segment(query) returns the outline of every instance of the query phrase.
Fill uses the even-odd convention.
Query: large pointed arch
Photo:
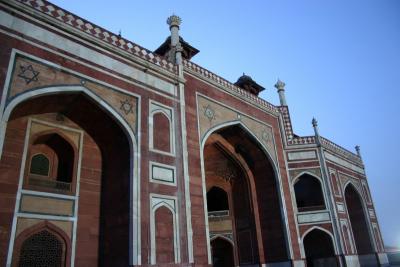
[[[373,254],[376,250],[376,246],[374,240],[374,236],[371,227],[371,225],[364,198],[362,193],[358,186],[352,181],[348,181],[343,188],[343,193],[345,201],[346,210],[350,220],[351,230],[355,244],[356,249],[358,254]]]
[[[130,264],[141,264],[141,245],[140,238],[141,234],[140,221],[140,178],[140,170],[139,166],[140,154],[138,140],[134,132],[125,119],[111,106],[107,102],[84,86],[75,85],[69,86],[53,86],[41,88],[24,92],[14,97],[8,103],[4,103],[4,111],[1,109],[0,130],[0,160],[2,155],[7,124],[14,109],[20,104],[26,101],[36,98],[55,95],[63,95],[76,93],[81,94],[93,102],[104,111],[114,120],[124,133],[129,143],[130,156],[129,160],[130,194],[129,212],[130,224],[129,242],[130,246],[129,251],[129,260]],[[14,244],[13,239],[11,239],[8,252],[8,261],[10,261],[12,256],[12,249]],[[14,217],[12,228],[12,233],[15,233],[16,227],[16,218]]]
[[[273,171],[278,193],[279,203],[281,215],[281,221],[285,223],[283,226],[284,230],[285,246],[288,257],[291,257],[292,253],[291,246],[291,240],[285,202],[283,191],[283,188],[280,177],[281,177],[279,170],[278,163],[274,159],[270,152],[260,139],[240,120],[234,120],[232,121],[228,121],[224,123],[219,124],[207,130],[203,136],[199,135],[200,147],[200,155],[201,171],[202,179],[203,197],[204,217],[206,230],[207,248],[208,263],[211,264],[212,262],[211,257],[210,238],[209,233],[210,233],[207,214],[207,200],[206,196],[207,192],[206,187],[206,182],[204,160],[204,149],[206,142],[210,136],[218,131],[231,126],[237,126],[241,128],[245,133],[249,135],[261,150],[264,154],[268,160],[271,166]]]

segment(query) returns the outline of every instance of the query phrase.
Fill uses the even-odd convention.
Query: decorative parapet
[[[171,72],[176,73],[177,69],[175,65],[160,56],[155,54],[148,50],[122,37],[104,29],[65,10],[44,0],[16,0],[16,1],[24,4],[29,7],[34,9],[68,25],[102,41],[112,45],[129,53],[139,57],[145,60],[161,67]]]
[[[293,145],[306,144],[316,144],[316,141],[314,136],[306,136],[302,137],[296,137],[289,141],[288,142],[289,145]]]
[[[254,104],[261,107],[266,110],[275,113],[279,113],[279,108],[257,96],[246,91],[236,86],[232,83],[208,70],[192,62],[187,60],[183,60],[183,65],[186,69],[204,77],[205,78],[214,82],[232,92],[240,96]]]
[[[325,138],[321,137],[321,144],[325,149],[329,150],[334,153],[345,158],[346,159],[355,163],[361,166],[363,166],[363,163],[360,157],[346,149],[340,146]]]
[[[289,111],[287,106],[281,106],[279,107],[278,107],[281,114],[282,114],[283,124],[284,129],[287,143],[287,145],[301,145],[312,144],[316,144],[315,136],[309,136],[299,137],[294,135],[291,122],[290,117]]]
[[[293,145],[300,145],[317,144],[315,136],[311,136],[299,137],[294,135],[290,118],[289,111],[287,106],[281,106],[277,107],[282,115],[283,122],[283,126],[285,133],[286,138],[286,142],[288,146]],[[344,157],[344,158],[361,166],[363,165],[361,158],[355,154],[325,138],[321,137],[321,145],[326,149],[332,152],[337,155]]]

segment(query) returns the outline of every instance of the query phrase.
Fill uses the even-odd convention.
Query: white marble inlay
[[[151,162],[149,163],[150,173],[150,181],[156,183],[160,183],[170,185],[176,185],[176,177],[175,179],[176,168],[173,166],[168,165],[155,162]]]
[[[298,221],[299,224],[306,223],[318,222],[323,221],[328,221],[330,220],[330,216],[328,211],[324,211],[320,212],[310,213],[303,214],[299,214],[297,215]]]
[[[344,213],[345,212],[345,208],[343,204],[339,203],[337,203],[337,208],[338,212],[340,212]]]
[[[312,159],[316,159],[316,152],[314,151],[304,151],[300,152],[292,152],[288,153],[288,159],[291,160],[297,160]]]

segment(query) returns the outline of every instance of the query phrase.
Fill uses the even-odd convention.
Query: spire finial
[[[321,146],[321,141],[319,133],[318,124],[318,123],[315,117],[313,117],[312,121],[312,125],[314,129],[314,131],[316,142],[318,146]]]
[[[313,117],[312,122],[312,124],[314,128],[318,126],[318,122],[315,117]]]
[[[172,16],[168,17],[167,22],[167,23],[170,27],[171,37],[171,42],[170,44],[172,49],[171,50],[169,54],[169,59],[179,65],[183,64],[182,63],[182,47],[180,43],[179,30],[179,26],[181,23],[182,19],[174,14]]]
[[[287,85],[283,82],[278,78],[278,79],[275,85],[274,85],[276,89],[277,87],[278,91],[279,93],[279,90],[283,90],[285,89],[285,85]]]
[[[356,152],[359,158],[360,157],[361,158],[360,146],[358,145],[356,145],[355,148]]]
[[[169,17],[168,16],[167,23],[170,27],[170,28],[175,26],[179,28],[180,25],[182,21],[180,17],[174,14],[173,15]]]

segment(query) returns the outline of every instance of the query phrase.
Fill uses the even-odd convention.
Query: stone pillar
[[[170,26],[171,38],[171,48],[173,54],[171,55],[173,60],[176,64],[181,65],[182,63],[182,47],[179,40],[179,27],[181,23],[181,18],[175,15],[171,15],[167,20],[167,24]]]
[[[279,95],[280,103],[281,106],[287,106],[287,104],[285,94],[285,83],[278,79],[277,83],[275,84],[275,88],[277,88],[277,91]]]

